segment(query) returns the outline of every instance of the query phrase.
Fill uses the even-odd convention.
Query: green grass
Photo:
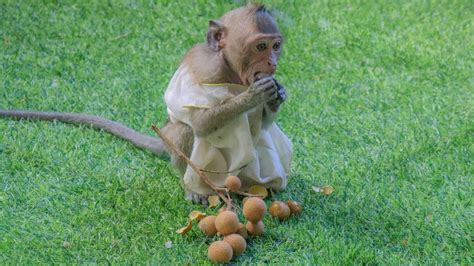
[[[265,218],[267,230],[264,237],[250,241],[248,250],[233,262],[245,264],[263,263],[284,264],[473,264],[474,214],[473,209],[474,107],[474,5],[472,1],[427,2],[369,1],[354,3],[343,1],[268,1],[276,14],[286,41],[277,76],[289,91],[289,98],[277,121],[293,141],[295,154],[288,188],[275,197],[284,200],[291,198],[303,202],[305,209],[302,215],[285,222]],[[191,210],[202,208],[185,201],[179,178],[166,161],[105,133],[88,128],[49,122],[0,120],[0,263],[105,263],[206,264],[208,241],[195,231],[184,237],[175,234]],[[162,124],[166,118],[163,91],[186,50],[205,39],[207,21],[239,5],[239,1],[186,2],[180,1],[18,1],[0,0],[0,108],[48,110],[90,113],[107,117],[153,135],[149,127],[153,123]],[[311,187],[330,183],[337,191],[326,198],[311,191]],[[173,241],[170,249],[165,247],[166,241]]]

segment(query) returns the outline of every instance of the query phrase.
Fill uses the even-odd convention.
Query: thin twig
[[[166,136],[154,125],[152,125],[152,129],[157,133],[167,146],[181,158],[186,161],[187,164],[193,169],[195,173],[199,175],[205,183],[215,191],[218,192],[225,192],[228,191],[224,188],[220,188],[215,186],[202,172],[199,167],[198,167],[181,151],[174,145],[170,139]]]
[[[263,196],[258,194],[252,194],[244,192],[238,191],[232,191],[235,193],[239,195],[250,197],[258,197],[263,198]]]
[[[234,207],[233,203],[232,205],[232,200],[229,193],[227,193],[227,196],[228,202],[231,204],[227,204],[231,211],[233,211]]]
[[[210,188],[214,190],[219,197],[231,208],[232,204],[222,193],[219,192],[224,192],[228,195],[228,190],[225,188],[220,188],[214,185],[189,158],[178,148],[177,148],[167,136],[162,133],[156,125],[152,125],[151,127],[160,137],[171,151],[172,151],[186,162],[199,176]]]
[[[200,170],[204,172],[212,173],[217,174],[226,174],[231,173],[236,171],[241,170],[247,166],[249,164],[246,164],[236,169],[230,171],[224,172],[215,171],[201,168]]]

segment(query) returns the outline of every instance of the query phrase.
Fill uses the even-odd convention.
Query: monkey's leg
[[[168,137],[178,149],[182,151],[186,156],[190,157],[194,141],[194,135],[193,131],[191,127],[183,123],[179,122],[172,122],[168,121],[165,126],[161,130],[164,135]],[[184,176],[185,170],[186,172],[187,163],[182,159],[169,150],[168,152],[171,157],[171,162],[174,167]]]
[[[142,134],[117,122],[106,119],[96,116],[74,113],[50,112],[27,111],[19,110],[0,110],[0,117],[19,119],[32,119],[50,121],[55,120],[67,123],[88,125],[98,129],[102,129],[112,134],[128,141],[141,148],[152,152],[158,155],[163,155],[166,151],[162,140],[161,139]]]
[[[173,143],[180,150],[189,158],[191,154],[194,142],[194,133],[191,127],[183,123],[179,122],[172,122],[168,121],[164,127],[161,130]],[[186,199],[191,200],[196,203],[206,206],[208,205],[207,196],[198,194],[191,191],[186,188],[184,185],[183,179],[181,181],[186,194]],[[186,171],[187,165],[185,161],[171,151],[168,151],[171,157],[171,162],[174,167],[178,170],[183,178]]]

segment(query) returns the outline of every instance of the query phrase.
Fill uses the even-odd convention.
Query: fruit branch
[[[229,171],[225,172],[215,171],[207,169],[201,168],[200,170],[204,172],[210,173],[221,174],[227,174],[232,173],[236,171],[241,170],[247,166],[249,164],[246,164],[236,169]]]

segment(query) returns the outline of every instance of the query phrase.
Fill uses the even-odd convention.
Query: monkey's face
[[[211,48],[220,52],[223,58],[244,85],[249,85],[253,83],[258,75],[260,77],[271,75],[275,73],[279,57],[281,53],[283,40],[279,30],[275,21],[268,11],[263,6],[255,5],[249,5],[234,10],[227,13],[221,18],[219,22],[211,21],[208,33],[208,42]]]
[[[273,34],[255,33],[243,38],[229,42],[223,49],[224,55],[228,63],[239,76],[244,85],[250,85],[257,79],[267,76],[272,76],[276,72],[278,60],[282,50],[283,39],[280,34]]]
[[[278,60],[282,50],[282,37],[278,34],[258,34],[248,41],[247,50],[245,51],[247,60],[243,64],[243,70],[241,79],[246,83],[250,84],[254,82],[256,78],[261,78],[265,76],[272,76],[276,71]]]

